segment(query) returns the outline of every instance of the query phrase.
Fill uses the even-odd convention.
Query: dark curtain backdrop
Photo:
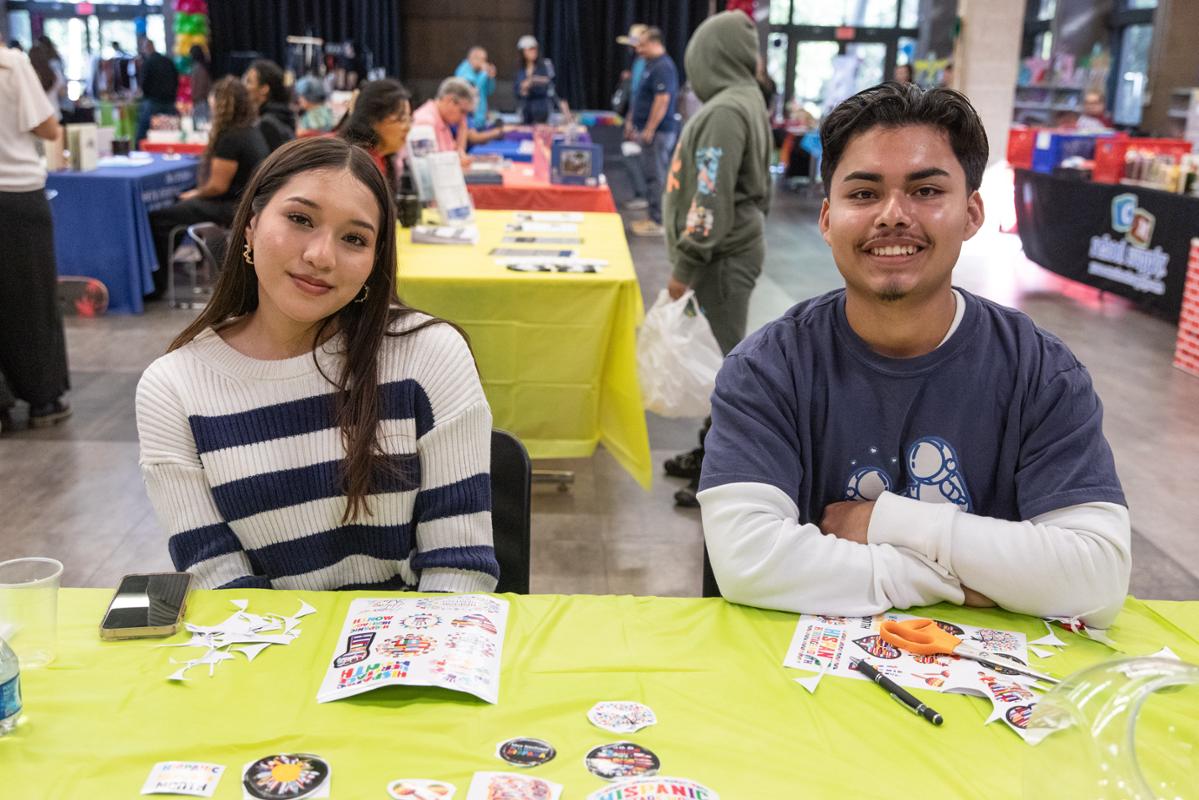
[[[659,27],[663,30],[665,48],[678,66],[682,80],[684,51],[692,32],[708,16],[709,0],[535,0],[534,30],[544,54],[553,61],[557,74],[556,87],[559,95],[567,99],[573,108],[607,109],[620,73],[632,63],[631,49],[615,42],[616,36],[627,34],[630,24],[642,23]],[[717,11],[724,9],[725,0],[717,0]]]
[[[215,74],[222,75],[230,71],[230,53],[256,51],[281,65],[285,64],[287,50],[286,37],[290,35],[307,35],[320,37],[330,42],[354,41],[361,59],[368,51],[374,57],[372,66],[384,68],[389,76],[399,76],[402,67],[401,48],[402,0],[209,0],[212,54]]]

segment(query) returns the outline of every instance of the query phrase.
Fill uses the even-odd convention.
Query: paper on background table
[[[509,607],[507,600],[479,595],[456,595],[442,597],[359,599],[352,601],[336,648],[316,699],[323,703],[390,685],[435,686],[472,694],[493,704],[498,702],[501,657]]]

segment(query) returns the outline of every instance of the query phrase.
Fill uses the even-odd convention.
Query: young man
[[[975,234],[985,218],[978,190],[989,151],[981,121],[965,97],[951,90],[888,83],[859,93],[831,111],[822,125],[824,200],[819,224],[847,286],[800,304],[744,341],[727,359],[718,377],[699,495],[713,570],[724,596],[736,602],[791,611],[860,615],[945,601],[969,605],[993,605],[1033,615],[1076,615],[1101,628],[1111,623],[1121,608],[1130,573],[1130,520],[1089,375],[1063,343],[1021,314],[950,286],[962,242]]]
[[[665,50],[662,31],[655,27],[647,27],[637,39],[637,53],[645,62],[643,76],[634,93],[632,104],[632,138],[641,146],[641,165],[647,184],[648,219],[635,221],[631,227],[634,235],[656,237],[663,236],[661,201],[673,149],[678,137],[678,122],[674,107],[679,85],[677,67]]]
[[[488,101],[496,86],[496,66],[489,62],[487,52],[482,46],[474,46],[468,52],[467,56],[458,66],[455,72],[455,77],[461,78],[475,87],[477,100],[470,122],[474,129],[481,130],[487,127]]]

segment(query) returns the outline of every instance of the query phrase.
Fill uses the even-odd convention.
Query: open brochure
[[[509,605],[506,600],[480,595],[448,595],[436,597],[361,599],[352,601],[337,646],[317,696],[318,703],[328,702],[390,685],[436,686],[472,694],[493,704],[498,701],[501,657]]]

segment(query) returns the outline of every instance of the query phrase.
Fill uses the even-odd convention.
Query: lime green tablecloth
[[[499,705],[444,690],[395,687],[320,706],[314,699],[351,599],[371,594],[234,591],[193,593],[187,620],[212,625],[233,613],[229,598],[249,598],[251,613],[293,613],[301,596],[319,610],[303,620],[303,635],[290,646],[270,647],[250,664],[241,657],[219,665],[213,679],[200,667],[185,684],[170,683],[171,659],[196,651],[155,647],[158,641],[100,642],[96,629],[109,594],[100,590],[62,590],[59,658],[50,668],[23,674],[27,715],[15,733],[0,740],[0,796],[6,800],[56,798],[135,798],[155,761],[211,761],[228,767],[214,796],[239,799],[241,766],[258,757],[279,752],[313,752],[332,764],[332,798],[385,798],[388,781],[403,777],[442,779],[456,784],[463,799],[473,771],[510,769],[494,756],[496,743],[518,735],[547,739],[559,749],[557,759],[530,772],[565,785],[564,800],[578,800],[605,784],[582,765],[587,748],[622,738],[589,725],[585,712],[599,700],[637,700],[652,706],[660,723],[628,737],[658,753],[664,775],[688,777],[712,787],[725,800],[742,798],[907,797],[891,779],[923,766],[921,798],[1019,798],[1022,760],[1032,750],[1000,722],[983,727],[990,706],[980,699],[916,691],[946,716],[941,729],[914,718],[869,683],[826,677],[813,696],[791,680],[803,674],[780,666],[798,618],[709,600],[602,596],[507,596],[511,603]],[[1199,604],[1129,601],[1111,634],[1130,655],[1145,655],[1167,644],[1183,659],[1199,663]],[[1004,612],[947,606],[934,611],[941,619],[1022,631],[1034,639],[1045,634],[1040,621]],[[1069,645],[1061,655],[1034,664],[1059,675],[1117,656],[1104,646],[1061,631]]]

